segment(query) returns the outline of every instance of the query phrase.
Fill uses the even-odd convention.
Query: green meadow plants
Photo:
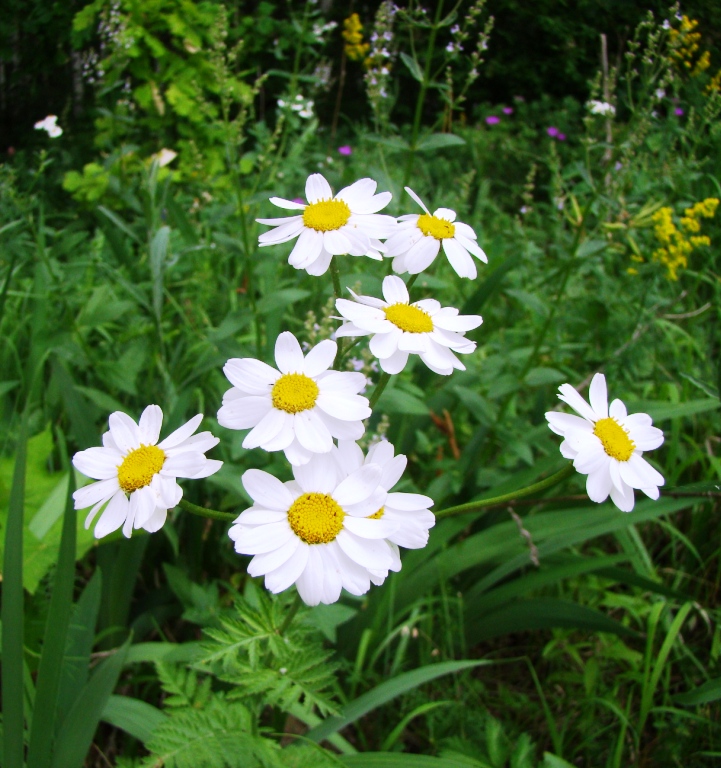
[[[474,104],[472,95],[494,24],[483,4],[375,6],[375,13],[334,20],[312,1],[285,11],[263,3],[254,39],[244,16],[216,4],[162,1],[151,5],[90,3],[75,18],[78,41],[98,32],[94,75],[102,79],[91,163],[69,168],[62,148],[73,128],[49,115],[36,130],[46,145],[25,175],[0,165],[0,349],[2,545],[2,764],[8,768],[255,766],[435,767],[700,766],[720,753],[719,700],[719,348],[718,83],[692,21],[673,8],[666,19],[644,18],[617,70],[605,63],[585,102]],[[368,94],[365,121],[344,118],[352,88]],[[280,41],[266,72],[248,63],[275,34]],[[337,88],[335,110],[317,85],[327,75]]]

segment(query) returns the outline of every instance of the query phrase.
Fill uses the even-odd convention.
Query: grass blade
[[[47,620],[42,652],[38,671],[35,700],[28,750],[27,768],[45,768],[50,765],[58,696],[69,622],[72,608],[72,596],[75,568],[76,540],[76,513],[73,502],[74,480],[73,472],[69,472],[67,495],[58,561]]]
[[[699,687],[673,698],[676,702],[685,706],[693,706],[707,703],[721,699],[721,677],[709,680]]]
[[[96,730],[108,700],[116,685],[122,669],[129,644],[129,639],[118,651],[101,663],[80,693],[75,703],[63,721],[56,740],[52,764],[53,768],[68,768],[82,765],[92,742]]]
[[[23,526],[27,440],[27,417],[23,416],[20,428],[6,529],[3,569],[2,616],[2,691],[4,735],[3,744],[3,767],[8,768],[22,768],[24,754],[24,681],[23,636],[24,614],[22,578]]]
[[[168,716],[149,703],[128,696],[111,695],[108,699],[103,710],[101,719],[126,732],[144,744],[150,741],[156,728],[168,721]]]
[[[316,741],[321,741],[378,707],[407,692],[425,683],[447,674],[490,664],[492,662],[482,661],[469,661],[445,662],[426,666],[400,675],[379,685],[348,704],[344,707],[340,715],[328,718],[321,724],[306,734],[306,738]]]

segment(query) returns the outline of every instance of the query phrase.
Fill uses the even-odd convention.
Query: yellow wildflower
[[[676,281],[678,277],[678,271],[687,267],[690,254],[697,248],[704,246],[709,246],[711,242],[708,236],[694,234],[700,231],[700,218],[713,218],[720,202],[717,198],[707,198],[684,210],[684,216],[680,219],[681,229],[677,228],[673,218],[673,210],[670,206],[659,209],[652,217],[654,225],[654,234],[661,247],[653,251],[653,259],[660,262],[666,266],[668,279]],[[688,238],[685,233],[694,233]]]
[[[344,51],[347,57],[352,60],[363,60],[369,49],[369,44],[363,42],[363,37],[362,33],[363,27],[357,13],[354,13],[344,20],[342,35],[345,41]]]
[[[688,71],[691,77],[697,77],[710,66],[710,54],[708,50],[698,54],[700,49],[701,33],[697,31],[699,22],[684,15],[678,29],[672,27],[669,31],[670,55],[677,65]]]

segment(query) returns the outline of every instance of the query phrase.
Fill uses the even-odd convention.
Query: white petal
[[[76,490],[73,494],[76,510],[85,509],[95,504],[104,502],[110,498],[119,488],[117,477],[111,478],[92,483],[87,486]]]
[[[427,509],[434,504],[433,499],[424,495],[412,493],[398,492],[388,493],[387,501],[387,505],[399,511],[407,511],[412,512]]]
[[[598,419],[604,418],[608,418],[608,405],[607,390],[605,376],[601,373],[596,373],[593,378],[589,390],[589,396],[590,404]]]
[[[293,265],[297,268],[304,268],[309,275],[314,276],[320,276],[326,273],[330,265],[333,256],[322,248],[318,256],[311,260],[308,260],[301,265]]]
[[[316,455],[302,447],[295,437],[292,442],[283,450],[288,461],[292,464],[294,469],[299,466],[304,465],[315,455]]]
[[[343,525],[345,529],[358,536],[365,539],[381,539],[388,538],[397,531],[399,526],[395,523],[382,519],[373,520],[368,518],[352,517],[348,515],[344,519]]]
[[[118,529],[123,525],[129,513],[129,502],[123,491],[118,490],[110,500],[99,520],[94,531],[95,538],[101,538]]]
[[[409,294],[406,285],[402,279],[393,275],[388,275],[383,279],[382,289],[383,295],[388,304],[392,304],[401,303],[405,304],[409,303]]]
[[[163,414],[161,408],[156,405],[148,405],[140,416],[139,426],[140,438],[142,443],[148,445],[156,445],[159,437],[163,419]]]
[[[451,265],[456,273],[461,277],[475,279],[477,275],[477,268],[472,258],[459,242],[452,238],[445,238],[442,242],[444,251]]]
[[[295,336],[289,331],[285,331],[278,336],[275,346],[275,359],[279,369],[283,374],[292,373],[300,373],[303,371],[304,363],[303,353],[299,343]]]
[[[398,231],[389,238],[386,242],[387,254],[394,257],[407,253],[414,244],[420,240],[423,236],[422,232],[417,229],[406,229]]]
[[[317,260],[323,250],[323,233],[310,229],[304,229],[300,235],[288,258],[288,263],[296,268],[305,268],[309,265]]]
[[[318,605],[323,600],[323,585],[324,577],[323,575],[324,565],[316,546],[307,547],[307,561],[302,572],[296,581],[296,587],[300,596],[307,605],[312,606]]]
[[[564,435],[570,431],[578,431],[590,435],[593,431],[593,425],[586,420],[574,415],[558,412],[547,412],[545,416],[549,423],[550,429],[560,435]]]
[[[309,546],[300,541],[294,552],[282,566],[273,571],[266,573],[265,578],[265,585],[267,589],[276,594],[283,591],[296,582],[305,569],[308,560]]]
[[[619,421],[625,419],[627,415],[627,411],[626,407],[622,401],[618,399],[614,399],[610,404],[609,409],[609,415]]]
[[[248,434],[245,438],[242,444],[243,448],[250,449],[260,447],[268,443],[279,435],[284,428],[289,429],[289,424],[286,418],[287,414],[283,411],[272,408]]]
[[[251,358],[235,358],[227,361],[223,368],[223,372],[230,382],[242,392],[252,395],[262,395],[268,393],[279,376],[278,371],[261,361]]]
[[[342,470],[343,476],[346,476],[363,466],[364,459],[362,450],[358,444],[351,440],[339,440],[337,450],[333,453],[337,459]]]
[[[331,340],[323,340],[309,351],[305,358],[304,362],[303,373],[310,378],[314,378],[331,367],[335,358],[337,351],[337,344]]]
[[[193,479],[200,479],[208,477],[214,474],[220,470],[223,464],[223,461],[212,459],[206,459],[202,466],[198,470],[197,472],[190,476]]]
[[[382,469],[374,464],[364,466],[352,473],[339,484],[332,493],[334,499],[342,506],[356,504],[366,499],[376,490],[382,476]]]
[[[260,234],[258,240],[260,246],[266,246],[275,245],[290,241],[296,237],[304,230],[304,226],[302,217],[292,217],[289,221],[283,223],[279,221],[277,226],[273,229]]]
[[[77,453],[73,456],[72,462],[76,469],[88,477],[99,480],[105,480],[113,477],[117,477],[118,468],[124,459],[121,454],[113,450],[106,448],[93,447]]]
[[[282,482],[272,475],[261,470],[249,469],[242,476],[241,480],[246,491],[259,506],[278,511],[287,511],[293,503],[294,497]]]
[[[610,495],[613,502],[622,512],[631,512],[634,506],[635,500],[633,489],[632,489],[625,485],[625,493],[622,493],[617,487],[612,487]]]
[[[612,483],[608,467],[609,466],[605,465],[603,467],[591,473],[587,476],[586,485],[587,494],[592,501],[599,503],[604,502],[608,497],[612,488]]]
[[[403,337],[403,332],[394,325],[392,329],[389,333],[377,333],[371,340],[369,344],[369,349],[374,356],[380,359],[389,358],[398,351],[400,341]]]
[[[280,568],[290,559],[301,544],[301,540],[294,535],[281,546],[269,552],[255,555],[249,564],[247,570],[249,575],[253,577],[257,577]]]
[[[160,472],[163,476],[180,477],[190,478],[202,468],[206,460],[204,455],[200,453],[190,452],[184,452],[167,457]]]
[[[305,209],[306,205],[276,197],[269,198],[270,202],[279,207],[284,209],[293,210],[301,210]]]
[[[334,438],[340,440],[358,440],[363,436],[365,429],[362,421],[344,421],[324,413],[322,417],[324,423]]]
[[[131,514],[134,518],[134,528],[140,528],[144,527],[156,509],[156,497],[150,486],[146,486],[133,492],[130,496],[130,506]]]
[[[593,410],[573,387],[569,384],[564,384],[559,387],[559,399],[565,402],[573,408],[579,414],[593,423],[598,419]]]
[[[381,368],[384,372],[391,374],[399,374],[404,368],[408,359],[409,353],[399,350],[389,357],[380,359],[379,360]]]
[[[333,198],[332,190],[326,179],[320,174],[315,173],[309,176],[306,182],[305,190],[306,192],[306,198],[310,204],[323,200],[329,200]]]
[[[450,209],[444,208],[439,208],[434,211],[433,216],[450,222],[454,222],[456,218],[456,212]]]
[[[258,526],[246,527],[239,525],[234,526],[233,536],[235,543],[235,549],[237,553],[254,555],[269,552],[282,546],[291,538],[295,536],[286,519],[282,521]]]
[[[405,255],[405,263],[409,274],[417,274],[425,270],[433,261],[436,257],[440,249],[440,242],[434,238],[429,236],[425,236],[413,245]]]
[[[487,257],[484,251],[480,247],[475,240],[469,238],[457,231],[454,238],[460,245],[474,256],[483,262],[488,263]]]
[[[325,453],[331,450],[333,446],[331,434],[314,408],[295,414],[294,425],[294,431],[298,441],[305,449],[314,453]]]
[[[387,570],[392,563],[393,559],[387,544],[382,540],[363,539],[356,536],[345,528],[337,536],[336,541],[345,554],[355,562],[369,569]]]
[[[361,372],[335,371],[329,371],[319,376],[316,380],[321,392],[331,392],[335,394],[345,393],[346,394],[356,394],[362,390],[366,385],[366,378]]]
[[[406,186],[404,189],[419,206],[428,214],[430,213],[425,205],[418,196],[411,188]]]
[[[655,427],[647,426],[649,427],[633,427],[629,430],[631,438],[638,450],[647,451],[655,449],[664,443],[664,436],[663,431]],[[630,426],[627,419],[623,426]]]
[[[124,454],[140,446],[140,433],[137,425],[133,419],[122,412],[118,411],[111,414],[109,418],[109,428],[114,441],[118,447]]]
[[[178,446],[182,443],[196,431],[203,419],[203,414],[197,414],[184,425],[177,429],[157,445],[163,450],[173,448]]]
[[[304,493],[314,493],[331,494],[336,485],[337,481],[337,472],[333,457],[329,454],[316,454],[306,463],[301,466],[293,466],[293,472],[294,476]]]
[[[167,518],[167,509],[160,507],[156,507],[153,513],[143,526],[143,529],[151,533],[158,531],[164,524]]]
[[[319,393],[315,406],[324,412],[338,419],[345,421],[351,421],[362,420],[370,417],[372,412],[370,408],[368,399],[362,396],[343,393],[325,392]]]
[[[178,504],[182,497],[182,490],[175,480],[169,477],[164,477],[157,473],[152,479],[150,487],[157,496],[158,505],[167,509],[172,508]],[[142,527],[145,527],[143,522]]]
[[[253,506],[243,511],[234,522],[242,527],[247,526],[255,526],[278,522],[287,519],[287,511],[271,510]]]
[[[323,233],[323,248],[329,253],[333,255],[339,255],[350,254],[352,247],[351,242],[340,230],[331,230]]]
[[[433,324],[439,328],[452,332],[463,333],[474,329],[480,326],[483,322],[482,317],[474,315],[454,315],[446,314],[444,309],[433,316]]]
[[[270,396],[249,396],[233,400],[223,405],[218,411],[217,418],[220,425],[226,428],[240,430],[254,427],[265,417],[272,408],[272,402]]]

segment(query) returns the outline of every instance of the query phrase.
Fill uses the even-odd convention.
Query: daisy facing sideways
[[[247,569],[251,576],[265,576],[265,587],[277,594],[295,584],[302,599],[307,605],[330,604],[337,601],[343,588],[355,595],[365,594],[370,588],[372,572],[387,573],[396,563],[396,554],[386,540],[398,526],[390,521],[370,517],[386,502],[386,492],[379,486],[384,471],[377,465],[365,465],[342,478],[333,456],[329,453],[314,456],[306,465],[293,468],[294,480],[284,483],[268,473],[252,468],[242,475],[243,486],[253,500],[253,506],[241,513],[229,531],[237,553],[254,556]]]
[[[572,459],[576,471],[587,476],[586,488],[590,499],[599,503],[605,501],[609,495],[616,506],[624,512],[630,512],[634,506],[634,489],[638,489],[654,500],[659,498],[659,487],[665,483],[663,476],[642,457],[643,452],[657,448],[664,442],[663,432],[652,425],[652,418],[645,413],[628,414],[625,406],[618,398],[608,404],[606,381],[602,373],[596,373],[589,388],[590,406],[569,383],[560,387],[558,397],[572,407],[580,416],[556,412],[545,413],[552,431],[565,438],[560,448],[563,457]]]
[[[281,208],[298,211],[297,215],[273,219],[257,219],[258,223],[276,227],[258,236],[260,247],[280,244],[298,238],[287,262],[297,269],[304,269],[313,276],[325,274],[333,255],[367,256],[380,261],[385,248],[378,238],[386,238],[395,231],[397,223],[394,217],[377,213],[391,201],[391,192],[375,194],[377,183],[369,178],[364,178],[341,190],[335,197],[327,180],[320,174],[312,174],[307,180],[305,189],[308,205],[275,197],[270,198],[270,202]]]
[[[218,417],[219,424],[230,429],[251,429],[242,444],[245,449],[260,447],[267,451],[283,451],[292,465],[306,464],[314,454],[331,452],[334,439],[357,440],[364,434],[363,420],[371,416],[368,400],[358,394],[366,385],[366,377],[361,373],[329,370],[336,356],[337,344],[330,340],[321,341],[304,356],[299,343],[293,334],[287,331],[279,334],[275,347],[275,359],[278,370],[254,358],[237,358],[229,360],[224,367],[224,373],[234,387],[225,393]]]
[[[385,301],[367,296],[358,296],[351,291],[355,301],[340,299],[336,301],[337,310],[347,321],[336,332],[337,337],[371,335],[370,350],[378,359],[381,367],[386,373],[396,374],[403,370],[411,353],[418,354],[430,369],[441,375],[450,375],[454,369],[465,370],[464,366],[453,353],[469,354],[475,350],[476,343],[463,337],[464,333],[477,327],[482,323],[482,317],[473,315],[461,316],[456,308],[442,307],[436,299],[425,299],[411,304],[408,291],[403,280],[395,276],[384,277],[382,289]]]
[[[439,208],[432,215],[422,201],[409,187],[405,187],[406,191],[423,210],[423,214],[412,214],[404,215],[399,218],[398,230],[385,243],[388,258],[393,256],[393,271],[400,274],[406,273],[415,274],[422,272],[433,262],[442,247],[452,267],[459,276],[474,279],[477,275],[477,270],[471,254],[486,264],[487,257],[476,241],[477,237],[473,229],[466,224],[456,221],[456,213],[451,209]]]
[[[158,405],[149,405],[143,412],[138,423],[123,412],[113,412],[109,418],[109,431],[103,434],[103,447],[95,447],[75,453],[72,462],[78,471],[98,481],[74,491],[75,509],[83,509],[92,506],[84,524],[88,529],[97,513],[107,504],[96,525],[94,535],[99,539],[122,527],[124,536],[130,537],[133,528],[154,532],[160,529],[166,520],[168,510],[178,504],[184,493],[175,478],[199,479],[210,476],[220,469],[223,462],[206,458],[204,454],[220,441],[208,431],[193,435],[203,419],[202,413],[197,415],[158,444],[163,415]]]

